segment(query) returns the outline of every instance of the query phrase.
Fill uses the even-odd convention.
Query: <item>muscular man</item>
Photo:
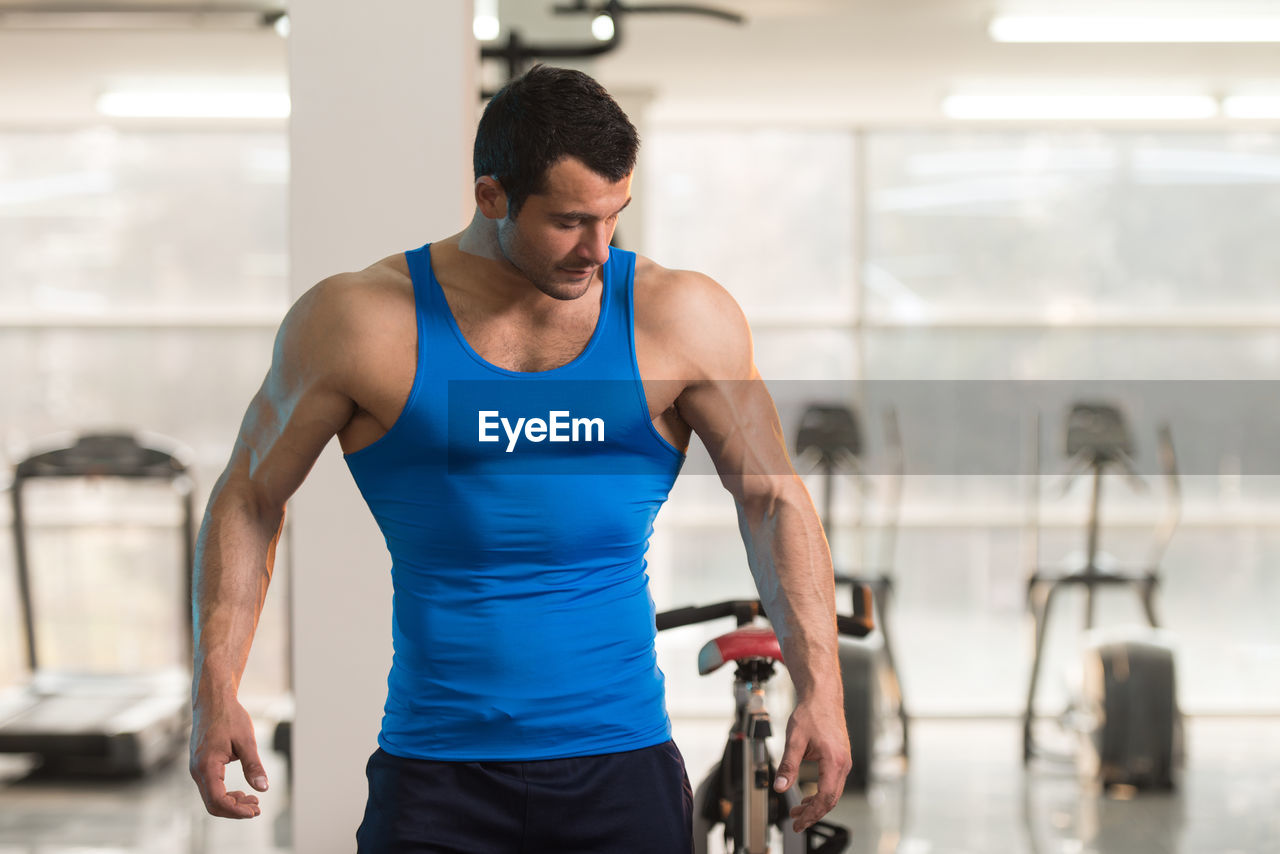
[[[823,532],[806,490],[791,468],[773,403],[754,368],[749,327],[729,293],[704,275],[669,269],[609,246],[617,220],[629,202],[638,138],[626,115],[594,80],[578,72],[539,66],[497,94],[476,131],[474,218],[462,233],[323,281],[298,300],[281,325],[270,370],[247,412],[227,468],[214,490],[198,544],[191,772],[212,815],[245,819],[260,813],[256,794],[225,790],[224,766],[237,759],[254,790],[268,789],[249,717],[235,696],[267,587],[286,502],[334,435],[392,553],[394,658],[378,749],[368,763],[369,799],[357,838],[361,854],[410,851],[626,851],[670,853],[690,850],[691,794],[667,718],[643,557],[656,514],[681,466],[692,431],[700,435],[736,505],[751,570],[779,637],[798,696],[774,786],[790,789],[803,758],[818,761],[820,787],[791,814],[802,830],[835,806],[850,766],[837,658],[832,571]]]

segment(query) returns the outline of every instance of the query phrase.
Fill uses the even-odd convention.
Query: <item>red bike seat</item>
[[[745,626],[718,637],[706,643],[699,653],[698,662],[700,674],[706,675],[715,671],[728,662],[756,658],[765,658],[782,663],[783,659],[778,640],[772,629],[760,626]]]

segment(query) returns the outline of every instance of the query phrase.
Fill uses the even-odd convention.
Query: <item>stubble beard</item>
[[[523,254],[513,248],[516,241],[512,239],[506,230],[498,228],[498,247],[505,261],[521,274],[541,292],[557,300],[568,301],[580,298],[586,293],[597,272],[594,268],[590,277],[585,279],[585,286],[581,280],[576,280],[571,284],[555,281],[554,277],[561,268],[557,265],[551,265],[542,269],[537,269],[523,259]]]

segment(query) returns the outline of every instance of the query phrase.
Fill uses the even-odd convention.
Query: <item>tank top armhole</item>
[[[389,443],[390,439],[402,429],[401,424],[407,420],[407,415],[414,406],[424,382],[424,366],[426,334],[425,313],[429,292],[425,279],[429,272],[429,243],[416,250],[411,250],[404,253],[409,269],[413,291],[416,332],[414,377],[408,397],[394,422],[383,435],[370,444],[353,452],[343,455],[345,460],[351,460]]]
[[[626,328],[631,368],[641,415],[659,446],[673,454],[678,460],[683,461],[687,455],[677,448],[659,432],[649,414],[648,401],[638,363],[638,357],[636,352],[634,291],[635,287],[635,253],[631,253],[630,263],[621,271],[626,275],[618,276],[621,280],[620,289],[625,291],[625,300],[620,299],[619,303],[625,306],[624,324]]]

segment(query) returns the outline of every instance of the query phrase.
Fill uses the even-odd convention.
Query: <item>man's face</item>
[[[498,223],[498,239],[504,258],[545,294],[561,300],[575,299],[584,295],[608,257],[608,249],[620,213],[630,201],[631,176],[614,183],[594,172],[576,158],[563,158],[548,170],[545,192],[529,196],[515,218],[507,217]]]

